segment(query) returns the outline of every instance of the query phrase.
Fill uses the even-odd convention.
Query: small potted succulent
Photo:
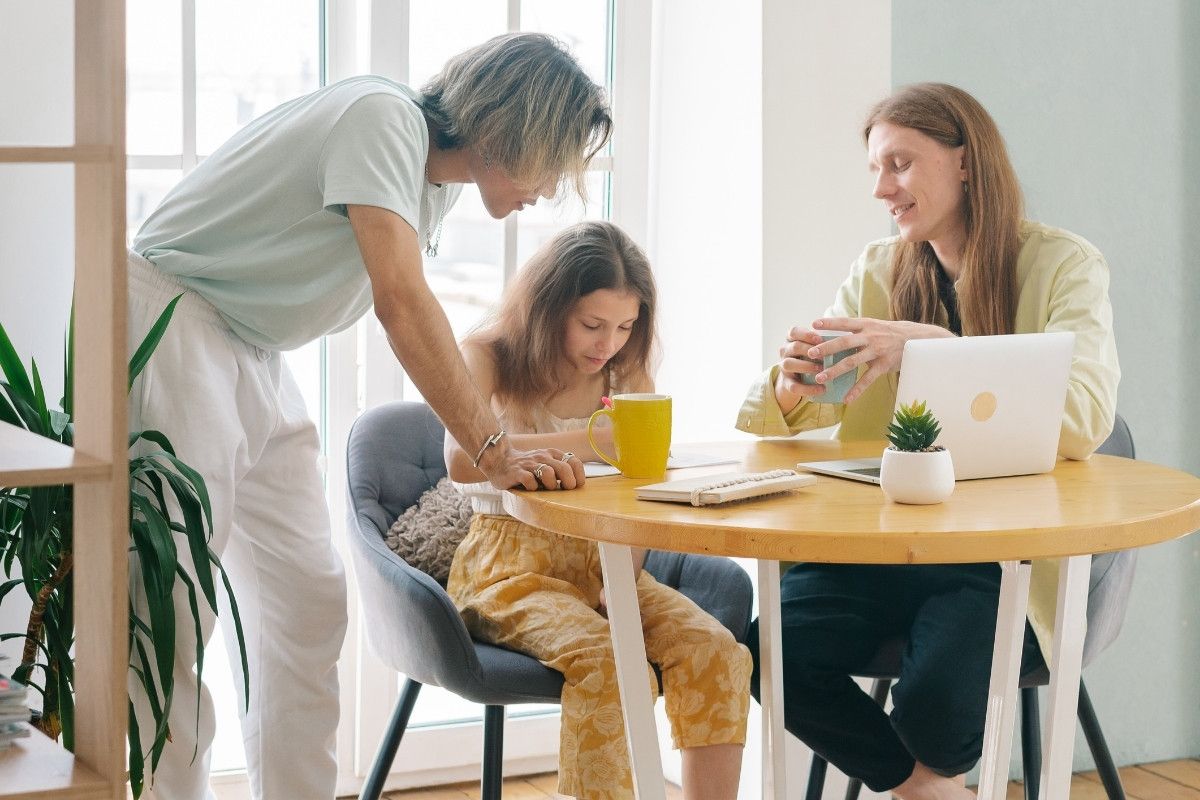
[[[907,405],[902,405],[896,410],[894,420],[887,428],[887,437],[892,444],[883,453],[880,477],[882,490],[894,502],[912,504],[933,504],[943,502],[954,490],[954,471],[950,451],[934,444],[941,430],[938,422],[923,402],[914,401]]]

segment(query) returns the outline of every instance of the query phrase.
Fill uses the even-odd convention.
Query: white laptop
[[[896,399],[897,405],[923,400],[942,426],[936,443],[950,450],[957,480],[1044,473],[1055,465],[1075,336],[1070,332],[1045,333],[910,340],[905,345]],[[880,458],[800,463],[798,469],[879,484]]]

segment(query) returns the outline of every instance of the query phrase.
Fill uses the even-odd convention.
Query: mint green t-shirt
[[[346,213],[346,204],[376,205],[400,215],[417,233],[419,244],[426,246],[461,189],[456,185],[433,186],[424,177],[430,137],[414,91],[377,76],[350,78],[283,104],[247,125],[180,181],[140,228],[131,248],[211,302],[238,335],[253,345],[273,350],[291,349],[351,325],[372,305],[369,278]]]

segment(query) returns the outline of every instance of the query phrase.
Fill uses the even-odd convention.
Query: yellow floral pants
[[[506,516],[477,514],[453,561],[447,589],[474,637],[530,655],[564,675],[559,763],[559,793],[599,800],[634,797],[608,621],[599,611],[602,576],[598,549],[594,543],[539,530]],[[661,669],[666,708],[676,748],[744,742],[749,701],[750,655],[717,620],[674,589],[661,585],[643,570],[636,583],[648,660]],[[658,684],[651,672],[651,686]]]

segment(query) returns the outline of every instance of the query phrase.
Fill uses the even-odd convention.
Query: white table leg
[[[608,614],[633,775],[635,795],[640,800],[665,800],[665,784],[653,711],[652,695],[647,666],[647,661],[630,546],[599,543]]]
[[[1017,696],[1017,691],[1029,594],[1031,566],[1028,562],[1006,561],[1000,563],[1002,574],[984,737],[977,800],[1003,800],[1006,796]],[[1046,797],[1064,796],[1042,789]]]
[[[780,570],[778,560],[758,560],[760,678],[760,703],[762,715],[762,798],[786,798],[786,754],[783,706],[780,605]]]
[[[1083,644],[1086,631],[1086,611],[1091,555],[1064,558],[1060,565],[1055,630],[1051,658],[1050,697],[1040,780],[1041,791],[1044,797],[1066,797],[1069,792],[1074,747]]]

